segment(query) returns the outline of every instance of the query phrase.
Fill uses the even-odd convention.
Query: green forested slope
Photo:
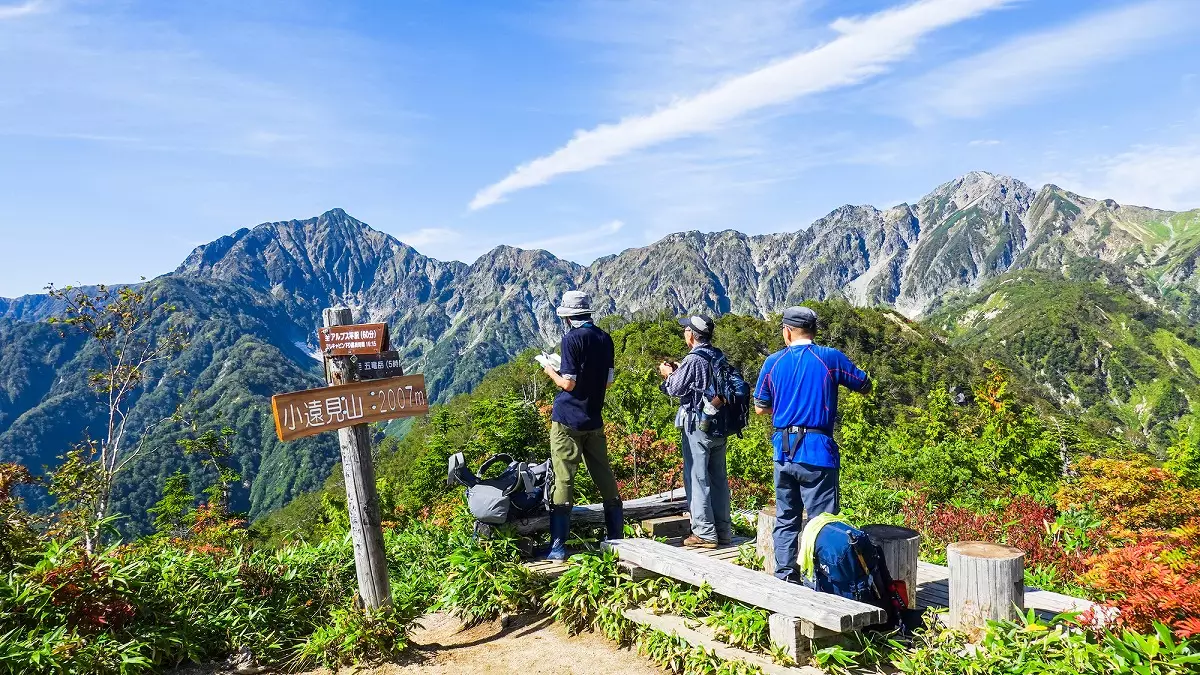
[[[1003,359],[1046,388],[1056,398],[1103,434],[1122,437],[1138,445],[1160,448],[1193,426],[1200,393],[1200,333],[1181,317],[1142,298],[1119,277],[1076,268],[1066,276],[1052,272],[1022,271],[1008,274],[984,286],[979,292],[946,306],[931,320],[949,333],[955,346],[967,352]]]
[[[888,429],[910,428],[923,415],[932,395],[943,414],[951,418],[960,407],[968,417],[975,408],[973,388],[988,375],[983,363],[950,345],[940,333],[888,310],[860,308],[838,301],[812,304],[822,317],[821,343],[841,348],[876,380],[875,392],[865,406],[857,395],[844,394],[848,431],[843,434],[844,453],[860,457],[897,453],[910,455],[905,466],[897,458],[893,479],[920,462],[936,462],[945,473],[951,470],[945,455],[954,451],[950,444],[918,458],[918,447],[927,437],[887,437]],[[527,351],[511,362],[491,370],[472,393],[455,397],[422,420],[402,439],[386,438],[380,447],[377,471],[384,511],[393,517],[430,512],[457,504],[459,491],[444,486],[446,459],[453,452],[463,451],[472,467],[491,454],[504,451],[527,460],[543,460],[548,454],[545,413],[555,390]],[[662,315],[638,320],[609,317],[600,322],[611,331],[617,351],[617,378],[607,397],[605,413],[610,453],[625,496],[678,486],[679,459],[673,426],[674,403],[659,391],[656,365],[665,358],[678,358],[686,351],[675,317]],[[745,506],[763,503],[768,496],[772,469],[769,421],[755,415],[742,438],[731,438],[729,462],[736,501]],[[326,527],[338,527],[344,496],[340,473],[335,470],[321,493],[304,496],[258,523],[258,535],[269,538],[292,532],[310,536]],[[783,346],[777,321],[730,314],[719,318],[715,341],[753,384],[765,357]],[[1047,411],[1054,405],[1038,395],[1040,389],[1017,378],[1008,383],[1009,396]],[[873,481],[872,495],[879,493],[880,475],[862,476],[850,472],[848,481]],[[583,498],[593,498],[586,475],[581,473]],[[1059,440],[1053,440],[1053,455],[1057,462]],[[958,461],[976,461],[964,451]]]
[[[320,386],[314,360],[298,347],[280,348],[303,339],[305,330],[269,299],[227,283],[164,277],[146,284],[148,291],[177,309],[168,320],[189,333],[188,346],[166,363],[156,365],[145,379],[149,386],[132,402],[129,428],[138,436],[151,427],[145,458],[133,464],[117,483],[114,508],[130,518],[125,527],[143,532],[149,521],[144,509],[155,501],[167,476],[182,467],[198,474],[195,483],[204,483],[197,459],[184,457],[174,442],[195,430],[219,424],[236,428],[235,463],[246,481],[233,490],[233,507],[255,515],[285,503],[295,496],[319,486],[337,456],[335,440],[322,435],[283,445],[275,437],[269,404],[271,394]],[[57,456],[85,438],[89,427],[98,434],[106,412],[99,397],[87,387],[87,371],[98,363],[96,345],[68,331],[67,338],[59,337],[57,328],[43,323],[19,323],[0,321],[0,379],[4,384],[0,407],[0,461],[15,461],[36,469],[57,463]],[[166,422],[181,406],[188,423]],[[166,330],[166,321],[147,326],[150,332]],[[26,407],[14,406],[9,399],[19,399]],[[10,408],[20,415],[5,415]]]

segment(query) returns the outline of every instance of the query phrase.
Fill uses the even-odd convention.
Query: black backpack
[[[708,362],[712,375],[711,391],[705,391],[704,396],[710,400],[719,396],[722,402],[715,415],[709,417],[704,415],[701,400],[697,405],[701,406],[700,417],[708,417],[708,434],[718,437],[739,436],[749,422],[750,404],[750,387],[741,372],[729,362],[723,353],[715,348],[706,346],[695,351]]]

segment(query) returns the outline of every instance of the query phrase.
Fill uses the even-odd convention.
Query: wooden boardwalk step
[[[807,588],[785,582],[768,575],[705,556],[693,550],[682,549],[648,539],[624,539],[605,543],[604,547],[614,549],[621,560],[674,579],[695,585],[708,583],[716,593],[769,611],[803,620],[830,631],[845,632],[880,623],[887,619],[883,609],[841,597],[817,592]]]
[[[918,563],[917,598],[919,607],[924,608],[928,607],[943,608],[948,606],[949,598],[949,571],[948,567],[922,561]],[[1025,587],[1025,608],[1034,610],[1041,618],[1048,618],[1064,612],[1084,612],[1095,604],[1088,600],[1065,595],[1031,587]]]
[[[717,639],[711,628],[697,622],[690,622],[680,617],[672,615],[656,615],[642,608],[626,609],[623,615],[631,621],[683,639],[693,646],[700,646],[715,653],[720,658],[730,661],[742,661],[758,667],[766,675],[824,675],[823,671],[811,666],[783,666],[775,663],[767,656],[733,647]]]

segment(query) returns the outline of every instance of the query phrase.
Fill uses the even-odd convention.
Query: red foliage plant
[[[926,494],[918,494],[905,502],[901,510],[907,524],[920,532],[927,545],[940,551],[952,543],[963,541],[987,541],[1005,544],[1019,548],[1026,553],[1026,565],[1031,566],[1047,565],[1053,567],[1071,580],[1086,571],[1086,558],[1095,551],[1067,551],[1054,539],[1051,526],[1056,520],[1057,514],[1054,508],[1039,503],[1031,497],[1023,495],[1011,499],[1002,511],[978,512],[968,508],[947,504],[931,505]]]
[[[624,500],[672,490],[682,485],[682,456],[677,443],[672,440],[659,439],[654,430],[645,430],[639,433],[629,434],[618,440],[619,453],[613,467],[619,491]]]
[[[1134,544],[1092,557],[1087,561],[1091,568],[1081,577],[1081,581],[1105,596],[1108,604],[1118,610],[1116,619],[1121,625],[1140,631],[1149,630],[1156,621],[1174,627],[1177,634],[1184,638],[1200,635],[1200,518],[1170,531],[1143,531]]]
[[[110,565],[96,557],[82,552],[78,560],[58,565],[41,574],[39,581],[52,589],[50,596],[50,603],[65,613],[68,624],[87,632],[122,627],[137,615],[134,606],[106,583]]]

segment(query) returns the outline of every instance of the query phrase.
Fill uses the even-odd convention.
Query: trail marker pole
[[[338,434],[360,598],[365,609],[375,609],[391,605],[392,601],[387,566],[384,551],[380,508],[372,457],[369,428],[367,424],[358,424],[338,430]],[[326,356],[326,375],[329,386],[347,384],[352,381],[355,370],[348,356]],[[350,308],[326,308],[323,312],[324,326],[329,327],[353,324]]]

